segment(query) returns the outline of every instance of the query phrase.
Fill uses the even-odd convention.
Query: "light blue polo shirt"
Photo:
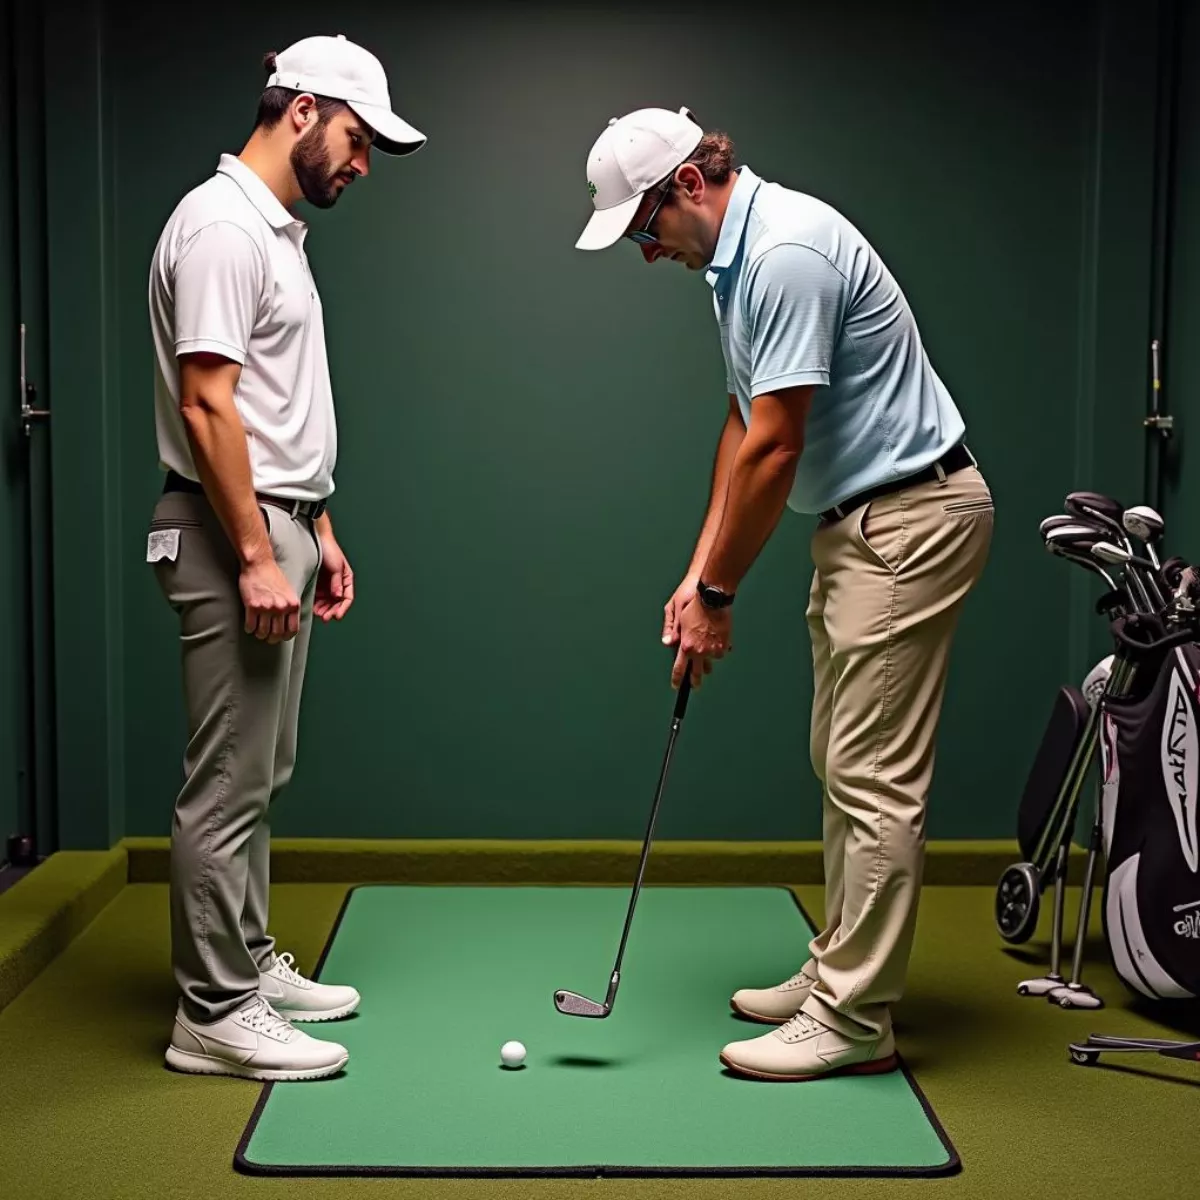
[[[868,488],[912,474],[931,464],[964,436],[964,420],[925,353],[914,317],[900,288],[874,249],[850,222],[825,202],[760,178],[744,165],[732,192],[707,277],[712,286],[730,395],[734,393],[748,427],[752,399],[769,391],[815,383],[789,507],[801,513],[819,513]]]

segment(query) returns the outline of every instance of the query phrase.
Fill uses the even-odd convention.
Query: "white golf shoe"
[[[808,973],[810,959],[797,973],[779,985],[763,989],[740,989],[731,996],[731,1008],[740,1015],[759,1022],[771,1024],[782,1024],[796,1015],[804,1005],[816,981],[814,976]]]
[[[170,1044],[165,1055],[167,1064],[178,1071],[197,1074],[228,1075],[263,1081],[313,1080],[336,1074],[348,1062],[349,1052],[340,1044],[316,1039],[297,1029],[281,1016],[259,995],[254,1000],[218,1021],[207,1023],[190,1021],[179,1005]]]
[[[721,1063],[736,1074],[754,1079],[772,1081],[806,1081],[839,1074],[879,1074],[895,1070],[898,1065],[893,1036],[890,1030],[876,1040],[858,1040],[849,1038],[802,1012],[778,1028],[757,1038],[726,1044],[720,1055]]]
[[[340,1019],[353,1013],[360,1003],[360,995],[353,987],[324,984],[307,979],[294,969],[294,957],[289,953],[274,958],[269,970],[260,973],[259,993],[282,1017],[295,1022],[313,1022]]]

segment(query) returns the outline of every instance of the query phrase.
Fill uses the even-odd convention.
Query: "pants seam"
[[[211,945],[209,937],[213,870],[213,858],[212,847],[218,827],[224,814],[228,795],[230,778],[229,763],[233,752],[234,724],[231,718],[233,700],[231,696],[223,705],[223,745],[218,761],[218,787],[216,801],[205,828],[204,853],[204,869],[201,889],[202,899],[200,933],[203,960],[211,976],[212,968]]]
[[[872,909],[878,902],[880,881],[885,860],[885,823],[879,797],[879,782],[882,766],[882,748],[885,742],[891,714],[890,702],[890,690],[893,677],[893,656],[899,588],[899,572],[903,565],[908,532],[908,506],[902,495],[900,504],[901,520],[900,546],[897,564],[889,579],[890,599],[884,652],[883,679],[880,701],[880,718],[877,732],[871,778],[872,786],[871,795],[876,804],[877,844],[873,867],[874,871],[867,907]],[[875,947],[871,944],[863,963],[864,968],[874,962],[876,954]],[[861,989],[860,983],[854,986],[847,996],[847,1002],[853,1001]]]

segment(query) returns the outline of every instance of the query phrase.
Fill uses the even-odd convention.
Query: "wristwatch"
[[[703,606],[709,609],[716,610],[728,607],[734,602],[735,594],[726,592],[717,587],[705,584],[702,580],[697,583],[697,594]]]

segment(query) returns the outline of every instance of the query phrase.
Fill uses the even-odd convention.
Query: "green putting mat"
[[[833,1078],[809,1083],[768,1083],[735,1078],[717,1062],[722,1045],[770,1030],[734,1017],[727,1000],[738,986],[766,986],[792,973],[806,957],[812,927],[791,892],[782,888],[648,887],[639,899],[613,1013],[603,1020],[563,1016],[554,1009],[553,992],[561,987],[603,1000],[629,899],[626,888],[361,886],[350,890],[316,977],[355,985],[364,996],[359,1012],[346,1021],[304,1026],[311,1034],[345,1043],[351,1054],[346,1070],[333,1080],[266,1084],[234,1157],[238,1170],[270,1175],[943,1175],[959,1170],[959,1158],[906,1069],[882,1076]],[[500,1064],[500,1046],[512,1038],[527,1046],[525,1065],[515,1071]]]

